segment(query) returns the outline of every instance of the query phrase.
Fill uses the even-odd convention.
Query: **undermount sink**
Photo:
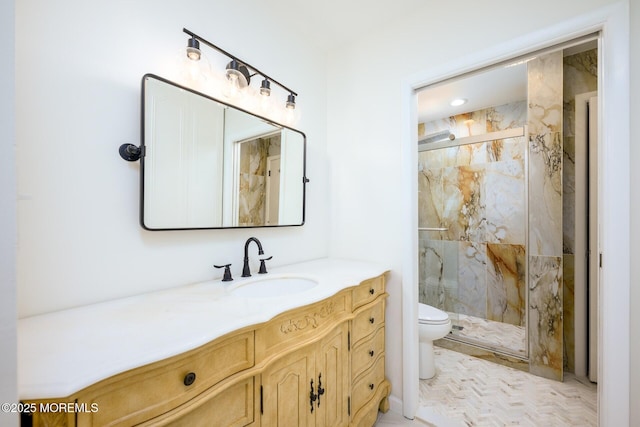
[[[256,298],[275,297],[303,292],[311,289],[318,285],[318,281],[309,278],[294,276],[276,276],[274,277],[265,277],[247,281],[233,286],[229,291],[230,295],[241,297]]]

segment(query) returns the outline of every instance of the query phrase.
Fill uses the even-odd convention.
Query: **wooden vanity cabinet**
[[[189,352],[114,376],[91,386],[67,398],[54,401],[97,407],[97,411],[82,411],[74,414],[36,413],[30,418],[33,426],[81,427],[98,426],[262,426],[266,427],[303,426],[327,427],[358,426],[368,427],[374,425],[379,409],[387,412],[390,383],[386,380],[384,351],[385,277],[381,275],[319,302],[285,312],[262,324],[236,331]]]

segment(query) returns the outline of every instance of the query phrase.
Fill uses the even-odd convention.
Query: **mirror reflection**
[[[156,76],[148,74],[143,77],[142,139],[143,153],[141,164],[142,184],[141,223],[144,228],[153,230],[251,227],[303,225],[304,221],[305,179],[305,151],[306,137],[302,132],[277,124]]]

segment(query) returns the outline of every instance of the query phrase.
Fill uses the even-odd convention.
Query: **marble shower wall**
[[[488,108],[425,123],[420,123],[418,127],[418,135],[419,139],[448,130],[458,138],[475,135],[479,135],[491,132],[520,127],[527,123],[527,105],[525,100]]]
[[[257,226],[264,225],[265,219],[266,195],[266,183],[267,157],[280,153],[280,135],[267,138],[260,138],[242,143],[240,148],[239,195],[239,211],[238,226]]]
[[[528,194],[529,200],[529,296],[529,347],[530,373],[561,381],[563,377],[563,248],[562,208],[563,204],[562,169],[563,150],[562,137],[563,77],[563,53],[559,51],[538,57],[528,62],[529,180]]]
[[[586,51],[564,57],[563,64],[563,94],[563,225],[563,276],[564,345],[565,349],[564,368],[570,372],[575,372],[574,294],[574,285],[575,221],[576,215],[585,215],[575,211],[575,97],[580,94],[597,91],[597,48]]]

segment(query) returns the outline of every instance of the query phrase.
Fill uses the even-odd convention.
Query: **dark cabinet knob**
[[[369,320],[372,325],[375,321],[374,317],[371,317]]]
[[[373,390],[375,386],[372,382],[371,384],[369,384],[370,391],[371,390]]]
[[[375,291],[372,287],[369,291],[369,292],[372,296],[375,292]]]
[[[372,358],[374,356],[374,352],[375,351],[371,350],[370,349],[369,354]]]
[[[183,381],[185,386],[189,386],[193,384],[194,383],[196,378],[196,374],[192,372],[190,372],[184,377],[184,381]]]

